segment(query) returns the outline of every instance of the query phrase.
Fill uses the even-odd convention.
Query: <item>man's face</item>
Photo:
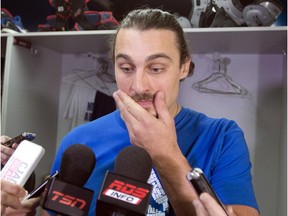
[[[173,31],[167,30],[152,29],[143,31],[132,29],[120,29],[117,36],[115,46],[115,71],[116,81],[119,89],[125,92],[144,108],[156,117],[157,114],[154,105],[154,101],[155,93],[160,90],[164,91],[166,104],[171,115],[175,115],[176,105],[179,89],[179,84],[180,80],[187,76],[189,67],[189,61],[180,67],[180,54],[176,44],[176,37]]]

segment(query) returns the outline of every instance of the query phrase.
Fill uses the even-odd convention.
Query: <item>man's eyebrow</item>
[[[164,53],[157,53],[155,54],[154,54],[150,56],[147,57],[145,61],[148,62],[154,60],[158,58],[165,58],[172,62],[172,58],[166,54]]]
[[[148,62],[154,60],[158,58],[165,58],[169,60],[170,61],[172,61],[172,58],[166,54],[164,53],[158,53],[154,54],[150,56],[147,57],[145,61],[146,62]],[[116,55],[116,60],[120,58],[122,58],[128,61],[133,62],[133,59],[128,55],[126,54],[120,53]]]
[[[120,53],[116,55],[116,60],[120,58],[122,58],[131,62],[133,62],[132,58],[128,55],[121,53]]]

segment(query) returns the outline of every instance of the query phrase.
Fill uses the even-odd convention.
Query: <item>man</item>
[[[241,215],[250,216],[259,215],[251,181],[249,154],[242,130],[233,122],[225,119],[213,119],[202,114],[180,106],[177,102],[180,81],[193,73],[193,67],[185,40],[182,28],[177,21],[171,14],[155,9],[133,10],[122,22],[116,34],[112,49],[113,58],[115,62],[115,74],[118,90],[113,95],[119,110],[97,120],[76,128],[69,133],[63,140],[54,161],[52,172],[59,169],[63,152],[72,144],[81,143],[90,147],[95,153],[97,160],[97,164],[90,178],[85,186],[95,191],[89,215],[93,215],[95,211],[95,204],[106,170],[113,170],[115,157],[125,146],[134,145],[144,148],[152,158],[154,168],[148,181],[154,185],[151,202],[148,211],[148,215],[225,215],[224,211],[209,195],[204,193],[198,198],[186,175],[194,166],[202,169],[218,195],[225,205],[229,205],[227,209],[229,215]]]

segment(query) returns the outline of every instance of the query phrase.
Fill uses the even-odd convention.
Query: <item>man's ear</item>
[[[186,78],[188,76],[191,62],[191,59],[189,58],[187,58],[185,62],[182,64],[180,74],[181,72],[180,76],[180,80],[182,80]]]

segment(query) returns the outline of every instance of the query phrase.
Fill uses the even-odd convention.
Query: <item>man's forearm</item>
[[[158,159],[162,161],[158,165],[156,161],[155,165],[156,169],[160,177],[164,187],[165,191],[169,198],[169,200],[172,205],[176,215],[188,215],[186,216],[196,215],[194,209],[193,200],[197,198],[197,195],[190,183],[186,178],[186,174],[192,169],[183,155],[178,157],[173,157],[173,159],[167,160],[167,158],[163,159]],[[165,160],[168,162],[162,162]]]

